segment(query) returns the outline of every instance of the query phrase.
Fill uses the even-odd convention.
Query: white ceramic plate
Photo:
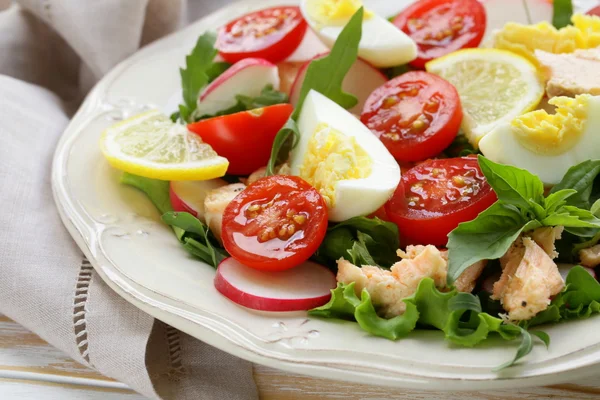
[[[352,323],[308,319],[305,313],[260,313],[241,308],[220,295],[213,286],[214,269],[189,257],[174,238],[170,229],[162,225],[154,208],[140,192],[119,184],[119,172],[112,170],[99,152],[98,141],[101,131],[116,121],[151,107],[163,108],[179,89],[178,67],[193,46],[197,37],[206,30],[214,30],[236,16],[258,8],[290,2],[279,0],[247,0],[228,7],[144,49],[118,66],[95,87],[67,129],[57,149],[53,169],[53,185],[56,202],[65,225],[103,279],[121,296],[146,312],[212,345],[242,358],[270,366],[310,375],[357,382],[423,389],[452,390],[474,390],[552,384],[599,372],[597,364],[600,360],[600,318],[561,324],[546,328],[553,341],[549,350],[538,344],[523,363],[498,374],[491,370],[514,355],[516,345],[492,340],[474,349],[454,347],[445,342],[440,332],[417,331],[408,338],[395,342],[369,336]],[[521,1],[515,1],[508,15],[524,15]]]

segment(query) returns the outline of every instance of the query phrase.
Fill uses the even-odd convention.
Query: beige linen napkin
[[[186,14],[182,0],[23,0],[11,6],[7,0],[0,0],[0,186],[0,312],[22,324],[78,361],[126,384],[151,399],[258,399],[249,363],[213,348],[139,311],[110,290],[95,272],[63,227],[53,203],[50,179],[51,160],[57,141],[86,90],[113,66],[144,44],[176,29]]]

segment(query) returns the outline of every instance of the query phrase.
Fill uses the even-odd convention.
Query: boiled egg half
[[[362,28],[362,38],[359,45],[359,56],[373,65],[381,68],[402,65],[414,60],[417,56],[417,46],[413,40],[386,19],[368,10],[365,10]],[[305,19],[325,45],[331,48],[347,23],[363,4],[360,0],[302,0],[301,9]]]
[[[353,217],[367,215],[375,211],[387,202],[400,182],[401,173],[398,164],[379,139],[353,115],[331,100],[318,92],[311,90],[305,99],[298,121],[300,136],[297,146],[292,150],[290,158],[291,173],[304,179],[320,192],[328,206],[330,220],[336,222],[343,221]]]
[[[559,183],[569,168],[586,160],[600,158],[600,97],[584,94],[574,98],[564,97],[555,97],[549,100],[550,104],[556,107],[555,114],[550,114],[544,110],[533,111],[516,118],[512,122],[499,125],[479,142],[479,146],[482,153],[492,161],[525,169],[539,176],[546,185],[553,185]]]

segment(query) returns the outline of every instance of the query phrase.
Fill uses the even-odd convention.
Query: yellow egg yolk
[[[584,130],[587,119],[590,95],[580,95],[575,98],[563,97],[555,97],[549,100],[549,104],[554,105],[556,109],[555,114],[549,114],[544,110],[539,110],[527,113],[513,120],[512,127],[522,145],[530,151],[543,155],[555,155],[563,153],[575,146],[580,139]]]
[[[306,4],[307,12],[314,21],[323,26],[328,26],[345,25],[348,21],[358,10],[362,6],[362,2],[359,0],[308,0]],[[364,18],[367,19],[373,15],[372,12],[365,10]]]
[[[302,165],[300,167],[300,176],[319,191],[329,207],[335,206],[335,191],[337,182],[343,180],[361,179],[368,177],[371,173],[372,160],[362,147],[357,144],[356,139],[345,135],[324,123],[319,123],[309,141]]]
[[[570,53],[578,49],[588,49],[600,46],[600,17],[576,14],[571,19],[573,25],[567,26],[558,30],[548,22],[543,22],[533,25],[525,25],[509,22],[494,37],[494,47],[511,51],[523,56],[538,65],[537,60],[533,54],[536,49],[556,54],[565,53]]]

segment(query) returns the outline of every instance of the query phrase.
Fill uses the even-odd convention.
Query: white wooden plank
[[[0,379],[0,398],[10,400],[14,399],[25,400],[101,400],[142,400],[146,398],[131,391],[118,391],[104,390],[82,386],[74,386],[54,384],[44,384],[20,380],[16,380]]]

